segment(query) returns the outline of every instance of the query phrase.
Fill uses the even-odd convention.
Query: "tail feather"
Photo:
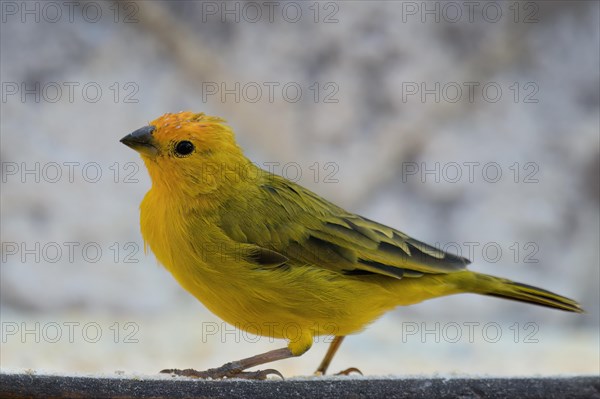
[[[476,274],[477,283],[472,291],[480,294],[514,300],[567,311],[580,313],[584,312],[579,303],[573,300],[543,289],[505,279],[483,274]]]

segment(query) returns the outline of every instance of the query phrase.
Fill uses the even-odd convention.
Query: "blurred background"
[[[399,229],[419,239],[472,259],[472,269],[539,286],[579,300],[588,313],[577,315],[491,298],[464,295],[439,299],[391,312],[358,335],[348,337],[331,366],[332,373],[356,365],[366,374],[480,374],[501,375],[596,374],[600,373],[599,322],[599,217],[600,119],[599,3],[586,1],[468,2],[317,2],[83,1],[75,3],[2,1],[1,43],[1,268],[0,305],[2,329],[0,364],[2,371],[153,374],[166,367],[204,369],[282,346],[285,342],[257,337],[225,325],[185,292],[143,247],[139,229],[139,204],[151,184],[137,154],[118,142],[120,138],[165,113],[191,109],[227,118],[247,156],[258,164],[299,183],[347,209]],[[312,374],[325,352],[327,339],[322,337],[305,356],[271,365],[287,376]]]

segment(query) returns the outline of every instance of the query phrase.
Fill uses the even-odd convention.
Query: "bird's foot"
[[[361,375],[363,375],[363,374],[359,369],[354,367],[349,367],[351,368],[346,369],[335,374],[336,375],[349,375],[352,373],[357,373]]]
[[[359,373],[357,374],[363,375],[363,374],[359,369],[354,367],[351,367],[347,369],[334,374],[336,376],[344,375],[346,376],[351,374],[352,373]],[[318,377],[323,376],[325,375],[323,371],[319,370],[318,370],[313,374]]]
[[[283,379],[284,379],[283,375],[278,371],[274,369],[270,369],[253,371],[243,371],[242,369],[234,367],[230,362],[218,368],[214,368],[203,371],[199,371],[192,369],[166,369],[159,372],[161,373],[170,374],[178,376],[182,376],[194,378],[207,379],[211,379],[236,378],[252,380],[265,380],[270,375],[276,375]]]

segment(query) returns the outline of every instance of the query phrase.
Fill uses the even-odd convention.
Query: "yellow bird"
[[[577,302],[542,289],[467,270],[468,259],[439,250],[392,228],[344,210],[303,187],[259,168],[246,158],[236,142],[232,131],[221,118],[190,112],[182,112],[175,114],[166,114],[123,138],[121,142],[140,153],[153,183],[141,205],[141,231],[145,242],[178,282],[216,315],[237,328],[261,335],[288,340],[288,346],[204,371],[170,369],[164,372],[203,378],[229,377],[263,379],[270,374],[279,374],[276,370],[244,371],[249,368],[274,361],[302,355],[309,350],[316,335],[335,335],[334,339],[317,372],[324,374],[344,337],[360,331],[384,313],[398,306],[412,305],[432,298],[461,293],[474,293],[499,297],[575,312],[583,312]]]

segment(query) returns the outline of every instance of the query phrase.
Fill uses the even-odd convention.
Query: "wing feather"
[[[304,188],[277,176],[270,175],[267,181],[258,186],[260,202],[251,204],[237,199],[225,206],[228,211],[223,214],[221,220],[221,228],[231,239],[264,248],[259,259],[264,264],[281,265],[283,259],[287,259],[286,264],[290,266],[315,266],[329,269],[350,275],[377,274],[394,278],[419,277],[425,274],[449,273],[462,270],[470,263],[468,259],[448,253],[410,237],[402,232],[360,216],[347,212]]]

